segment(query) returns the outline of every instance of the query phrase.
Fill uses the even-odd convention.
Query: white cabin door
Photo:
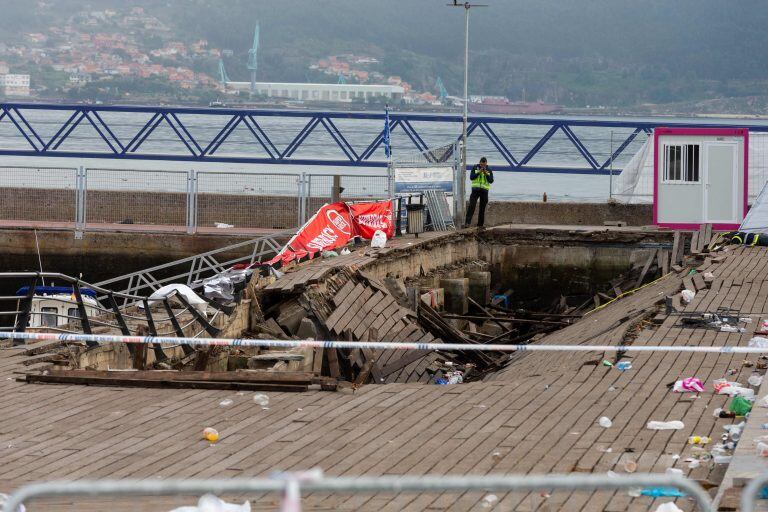
[[[739,195],[737,188],[738,178],[736,174],[738,167],[737,151],[738,143],[720,142],[705,143],[704,172],[705,185],[704,190],[704,222],[711,223],[738,223],[737,210]]]

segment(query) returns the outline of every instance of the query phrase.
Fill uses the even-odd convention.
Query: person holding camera
[[[478,200],[478,198],[480,203],[477,227],[484,227],[485,211],[488,201],[490,186],[494,181],[493,172],[487,165],[487,161],[486,157],[482,157],[477,165],[473,167],[470,174],[471,186],[472,188],[466,216],[465,228],[470,226]]]

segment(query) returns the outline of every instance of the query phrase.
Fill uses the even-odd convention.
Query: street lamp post
[[[454,222],[457,227],[464,223],[465,200],[466,196],[465,192],[467,161],[468,116],[469,54],[469,12],[472,7],[488,7],[484,4],[472,4],[469,2],[460,3],[456,0],[451,4],[446,5],[453,7],[463,7],[465,15],[464,67],[464,88],[463,105],[462,134],[460,166],[457,177],[456,190],[454,196]]]

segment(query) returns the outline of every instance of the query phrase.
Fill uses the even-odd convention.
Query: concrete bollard
[[[468,293],[470,298],[482,306],[486,306],[490,301],[491,277],[491,273],[486,271],[476,271],[468,273]]]
[[[467,289],[468,291],[468,279],[463,278],[459,279],[440,279],[440,287],[444,289],[445,310],[450,313],[455,314],[466,314],[468,310]]]

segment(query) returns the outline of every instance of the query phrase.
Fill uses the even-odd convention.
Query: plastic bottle
[[[212,443],[215,443],[219,438],[219,434],[217,430],[209,427],[204,429],[203,434],[204,439]]]
[[[756,455],[764,457],[768,457],[768,444],[767,444],[763,442],[758,442],[756,448]]]
[[[675,430],[684,428],[683,422],[675,420],[676,421],[661,422],[663,421],[651,421],[647,423],[647,428],[653,430],[668,430],[675,429]]]
[[[713,440],[709,437],[703,436],[699,436],[693,435],[695,436],[690,436],[688,439],[688,444],[693,445],[703,445],[708,444]]]
[[[256,394],[253,398],[254,402],[258,405],[265,407],[269,404],[269,398],[267,395],[263,394]]]
[[[621,371],[625,371],[630,369],[633,367],[632,366],[631,362],[627,361],[623,361],[616,364],[616,368]]]
[[[606,429],[611,427],[612,426],[612,422],[608,417],[602,416],[604,417],[599,418],[598,423],[601,427],[606,428]]]
[[[666,469],[665,474],[671,476],[683,476],[683,472],[684,473],[681,469],[677,468],[671,468],[671,467]]]

